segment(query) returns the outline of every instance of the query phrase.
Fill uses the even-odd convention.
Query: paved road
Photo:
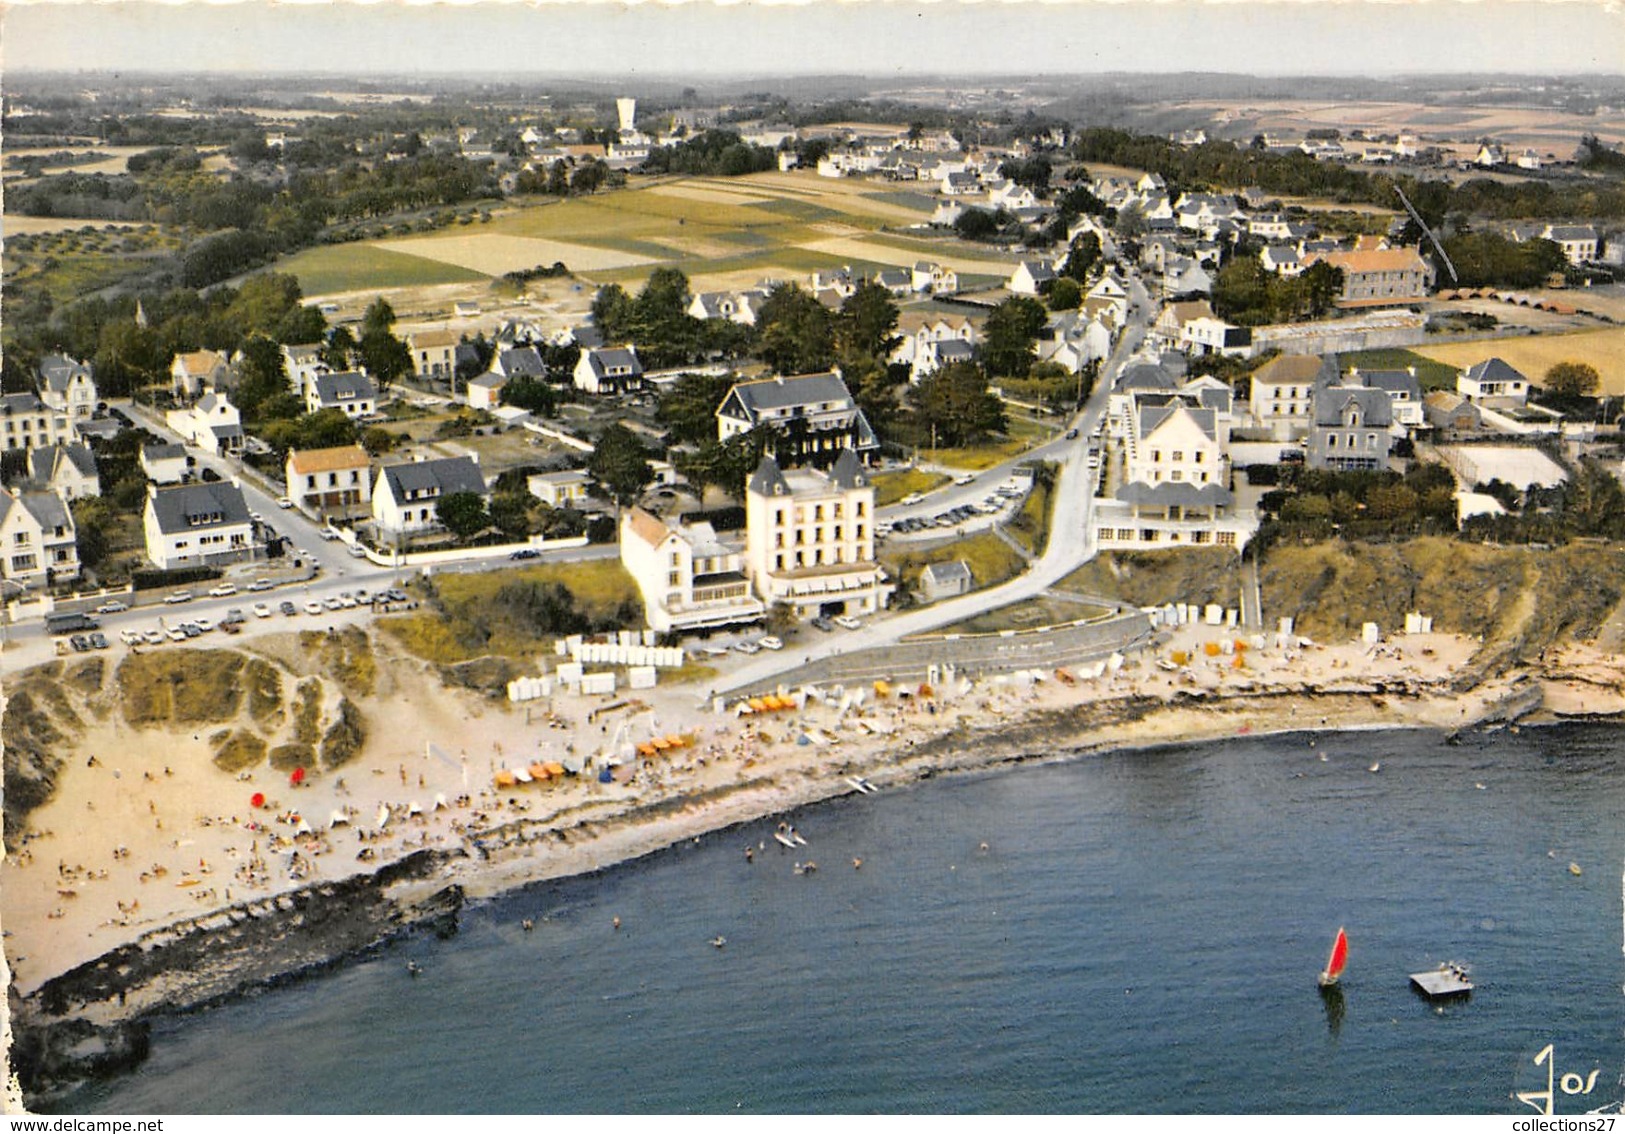
[[[1087,468],[1089,437],[1105,414],[1109,395],[1118,375],[1141,342],[1155,311],[1136,277],[1130,289],[1134,301],[1130,322],[1103,368],[1085,407],[1070,424],[1080,432],[1074,441],[1057,440],[1022,458],[1039,456],[1059,463],[1049,539],[1043,555],[1022,575],[1000,586],[872,621],[856,631],[837,632],[767,656],[759,656],[722,678],[715,686],[717,692],[760,687],[777,675],[838,654],[878,647],[1038,595],[1092,558],[1095,552],[1093,516],[1094,493],[1098,471]]]

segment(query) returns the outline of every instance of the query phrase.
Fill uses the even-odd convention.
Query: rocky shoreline
[[[1218,690],[1182,689],[1158,696],[1139,693],[989,717],[829,764],[817,772],[758,779],[618,810],[584,808],[579,815],[515,820],[484,831],[467,847],[422,849],[373,871],[264,897],[167,925],[47,981],[27,996],[9,997],[14,1038],[10,1062],[30,1101],[45,1101],[87,1078],[128,1072],[146,1057],[152,1021],[161,1016],[190,1012],[333,968],[410,932],[455,933],[463,906],[545,879],[594,873],[697,837],[852,792],[845,777],[862,774],[880,787],[897,787],[939,775],[1246,735],[1359,728],[1435,728],[1447,732],[1533,720],[1572,720],[1584,714],[1547,711],[1544,683],[1522,674],[1463,691],[1443,679],[1359,680]]]

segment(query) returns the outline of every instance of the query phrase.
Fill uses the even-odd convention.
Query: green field
[[[312,248],[280,261],[274,267],[275,271],[296,275],[306,296],[323,295],[357,290],[472,282],[488,279],[484,274],[444,262],[382,249],[362,242]]]

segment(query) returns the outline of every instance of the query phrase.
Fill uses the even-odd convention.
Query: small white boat
[[[785,847],[793,849],[798,844],[783,831],[777,831],[774,835],[775,839]]]
[[[846,782],[857,791],[865,794],[872,793],[878,790],[873,785],[863,778],[858,776],[846,777]]]
[[[789,835],[795,845],[802,846],[807,845],[807,841],[793,827],[789,829]]]

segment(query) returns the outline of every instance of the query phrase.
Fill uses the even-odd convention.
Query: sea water
[[[1619,1105],[1625,1062],[1621,888],[1625,846],[1625,732],[1595,725],[1462,738],[1413,731],[1299,734],[1105,755],[949,778],[842,799],[721,832],[597,875],[538,886],[467,911],[455,938],[414,935],[320,977],[156,1026],[151,1059],[139,1071],[61,1100],[56,1109],[83,1112],[1275,1112],[1536,1113],[1514,1095],[1551,1093],[1557,1115]],[[1407,975],[1452,960],[1469,964],[1477,987],[1468,1000],[1433,1004],[1409,989]],[[1347,927],[1351,952],[1340,999],[1324,1000],[1315,982],[1339,926]],[[786,819],[808,840],[793,852],[772,839]]]

